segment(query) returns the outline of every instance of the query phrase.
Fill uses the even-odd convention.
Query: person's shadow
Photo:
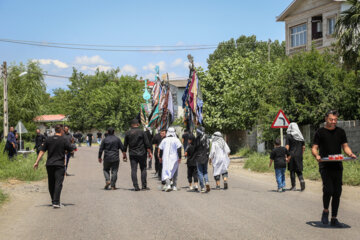
[[[319,228],[335,228],[337,227],[332,227],[330,224],[330,222],[328,225],[324,225],[321,221],[308,221],[310,222],[306,222],[306,224],[312,227]],[[338,229],[347,229],[352,227],[346,224],[342,223],[343,227]]]

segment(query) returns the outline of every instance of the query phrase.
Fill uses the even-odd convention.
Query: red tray
[[[329,160],[328,156],[327,158],[321,158],[322,162],[340,162],[347,161],[351,161],[358,160],[350,157],[345,157],[341,160]]]

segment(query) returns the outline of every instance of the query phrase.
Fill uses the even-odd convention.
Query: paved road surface
[[[0,238],[5,240],[18,239],[24,240],[29,239],[132,239],[360,239],[360,209],[349,201],[342,201],[339,219],[352,227],[347,229],[338,229],[320,228],[318,224],[322,207],[320,194],[314,194],[309,191],[278,193],[274,192],[275,180],[268,182],[249,176],[230,174],[230,189],[226,191],[222,190],[218,191],[214,190],[207,194],[189,192],[183,187],[187,186],[186,177],[186,165],[182,164],[179,176],[179,185],[180,191],[167,193],[158,190],[159,184],[153,177],[153,171],[148,171],[148,180],[151,191],[132,192],[129,163],[121,163],[119,172],[118,185],[119,189],[115,191],[103,191],[104,182],[101,165],[97,161],[97,147],[82,147],[76,154],[76,159],[71,159],[69,171],[76,175],[65,179],[62,201],[66,206],[61,209],[52,209],[49,205],[49,198],[45,184],[40,184],[38,193],[34,192],[27,193],[28,197],[26,201],[12,203],[4,210],[0,211]],[[210,182],[214,187],[214,180]]]

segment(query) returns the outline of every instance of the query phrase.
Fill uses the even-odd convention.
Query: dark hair
[[[64,129],[65,127],[69,128],[69,126],[68,125],[64,125]]]
[[[63,127],[61,124],[56,124],[55,127],[55,132],[57,133],[61,133],[61,131]]]
[[[139,124],[139,120],[138,119],[134,119],[132,120],[131,120],[130,124],[132,125]]]
[[[190,134],[188,138],[188,140],[194,141],[195,140],[195,136],[192,134]]]
[[[115,130],[113,130],[115,129],[111,127],[109,128],[108,129],[108,133],[109,135],[113,135]]]
[[[328,110],[330,111],[326,112],[325,117],[327,117],[331,114],[337,116],[339,116],[339,114],[337,110]]]
[[[275,145],[280,146],[281,145],[281,141],[278,137],[275,141]]]

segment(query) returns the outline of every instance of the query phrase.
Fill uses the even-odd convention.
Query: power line
[[[203,50],[214,49],[217,47],[203,47],[183,48],[163,49],[112,49],[92,48],[86,48],[72,47],[53,45],[47,45],[35,43],[25,42],[10,40],[0,39],[0,42],[5,42],[18,44],[35,46],[53,48],[69,49],[76,50],[100,51],[113,52],[163,52],[184,51],[190,51]]]

